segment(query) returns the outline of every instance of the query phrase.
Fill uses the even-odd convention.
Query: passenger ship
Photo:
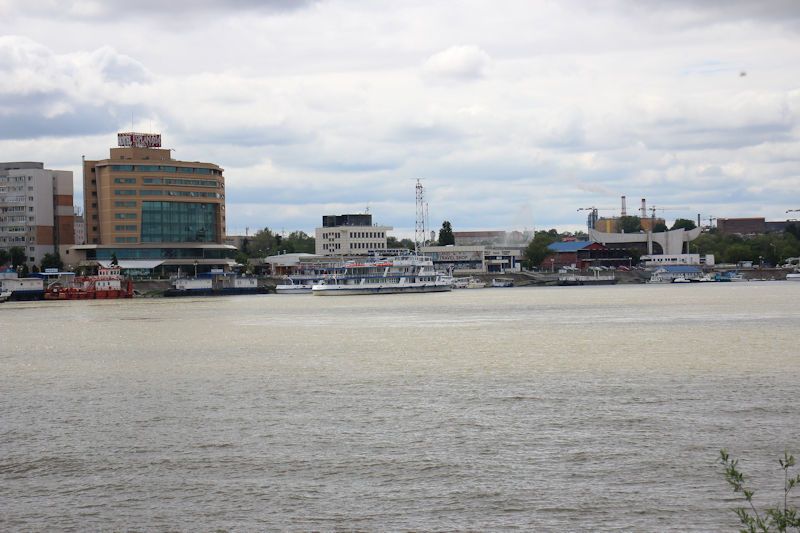
[[[345,262],[343,272],[327,277],[311,288],[314,295],[354,295],[441,292],[452,290],[452,278],[436,272],[431,258],[417,256],[400,256],[360,262]]]

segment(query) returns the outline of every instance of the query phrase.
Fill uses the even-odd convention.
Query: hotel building
[[[110,149],[110,157],[102,160],[83,160],[83,170],[86,235],[86,245],[73,247],[77,254],[86,254],[80,259],[104,261],[115,257],[119,260],[143,261],[149,264],[137,266],[148,268],[163,264],[174,268],[182,265],[231,266],[235,248],[225,244],[225,186],[222,168],[212,163],[180,161],[171,158],[171,150],[162,148],[159,134],[122,133],[118,135],[120,147]]]
[[[73,200],[73,174],[69,171],[53,170],[45,169],[42,162],[9,162],[0,164],[0,248],[8,250],[13,247],[25,248],[27,266],[39,265],[45,254],[53,254],[61,252],[74,243]]]

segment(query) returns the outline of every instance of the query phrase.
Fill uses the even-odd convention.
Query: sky
[[[398,236],[414,235],[416,181],[423,181],[432,229],[449,219],[454,230],[584,229],[586,214],[577,209],[596,206],[602,215],[617,215],[621,195],[627,195],[629,215],[644,197],[665,218],[762,216],[774,221],[800,217],[788,209],[800,209],[800,3],[793,0],[550,1],[328,0],[137,0],[0,0],[0,161],[43,161],[46,167],[74,171],[76,205],[82,205],[81,158],[106,159],[119,131],[159,132],[177,160],[214,162],[225,169],[228,234],[264,229],[314,231],[324,215],[370,211],[374,222],[394,227]]]

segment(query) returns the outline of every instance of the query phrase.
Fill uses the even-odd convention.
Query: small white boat
[[[674,277],[676,278],[672,279],[672,283],[691,283],[691,280],[685,277]]]
[[[491,287],[500,288],[513,287],[514,283],[513,279],[509,278],[493,278],[491,282]]]
[[[10,297],[11,297],[12,293],[11,291],[4,291],[0,292],[0,303],[7,301]]]
[[[464,288],[469,289],[481,289],[486,287],[486,283],[478,279],[474,278],[469,278]]]
[[[800,281],[800,272],[796,272],[788,274],[787,273],[786,280],[789,281]]]

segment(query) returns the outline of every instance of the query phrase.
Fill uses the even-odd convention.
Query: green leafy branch
[[[783,505],[766,509],[760,514],[753,502],[754,490],[745,483],[745,476],[739,469],[737,460],[731,458],[727,450],[723,449],[720,453],[720,462],[724,467],[725,480],[732,486],[734,493],[741,494],[747,503],[747,507],[739,507],[734,510],[744,528],[740,531],[748,533],[786,532],[792,528],[800,530],[800,516],[796,507],[789,505],[789,492],[800,483],[800,474],[790,476],[789,469],[796,465],[795,457],[784,451],[784,458],[778,461],[784,473],[784,492]]]

